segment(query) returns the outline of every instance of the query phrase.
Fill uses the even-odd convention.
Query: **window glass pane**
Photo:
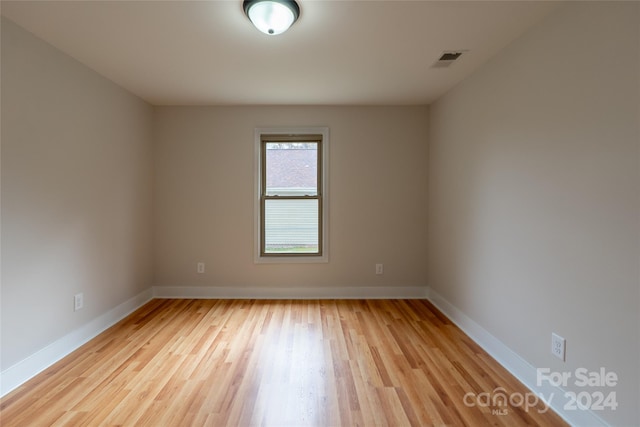
[[[265,201],[265,253],[319,253],[318,239],[319,235],[318,204],[318,199],[292,199],[276,200],[270,199]]]
[[[265,144],[266,180],[266,195],[294,196],[317,195],[317,180],[318,144],[314,142],[269,142]]]

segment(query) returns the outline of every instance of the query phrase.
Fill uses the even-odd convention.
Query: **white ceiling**
[[[3,15],[133,93],[155,105],[260,105],[265,104],[316,105],[406,105],[430,103],[474,71],[483,63],[551,11],[558,3],[539,1],[378,1],[323,1],[299,0],[301,17],[285,34],[270,37],[256,30],[243,13],[242,1],[1,1]],[[431,66],[446,50],[468,50],[450,68],[434,70]]]

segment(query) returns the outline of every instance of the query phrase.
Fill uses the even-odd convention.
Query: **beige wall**
[[[433,105],[430,114],[429,209],[429,283],[432,288],[534,366],[572,372],[580,366],[594,371],[601,367],[617,373],[621,381],[615,389],[620,407],[597,414],[615,425],[639,425],[639,349],[640,211],[639,124],[639,3],[585,3],[566,5]],[[567,339],[566,364],[550,355],[550,335],[555,331]]]
[[[2,24],[2,272],[1,324],[2,371],[149,287],[151,283],[151,220],[152,148],[151,141],[152,107],[3,18]],[[73,294],[84,292],[84,310],[73,312]]]
[[[155,117],[156,160],[155,201],[155,285],[162,286],[299,287],[424,286],[426,279],[426,236],[427,124],[428,108],[420,107],[157,107]],[[330,134],[329,193],[329,264],[272,265],[254,264],[253,254],[254,236],[254,127],[328,126]],[[197,261],[206,262],[206,274],[196,274]],[[375,263],[384,263],[384,276],[375,276]]]

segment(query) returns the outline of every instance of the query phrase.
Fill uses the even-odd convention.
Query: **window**
[[[324,128],[300,129],[256,129],[256,250],[255,257],[257,262],[327,262],[327,170],[328,130]]]

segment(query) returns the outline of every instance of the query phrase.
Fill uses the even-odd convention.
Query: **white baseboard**
[[[500,364],[528,388],[539,396],[543,396],[550,407],[572,426],[606,426],[610,425],[590,410],[576,410],[568,411],[563,408],[568,401],[564,390],[560,387],[552,386],[547,382],[542,386],[537,386],[537,369],[457,308],[450,303],[443,297],[431,288],[427,288],[427,299]],[[547,401],[549,396],[552,396],[551,402]]]
[[[0,372],[0,396],[3,396],[63,358],[146,303],[153,298],[153,292],[151,288],[126,301],[72,332],[66,335],[14,365]]]
[[[424,299],[427,294],[426,287],[301,287],[289,288],[267,287],[208,287],[176,286],[172,287],[156,286],[153,290],[155,298],[186,298],[207,299],[211,298],[232,299],[417,299]]]

